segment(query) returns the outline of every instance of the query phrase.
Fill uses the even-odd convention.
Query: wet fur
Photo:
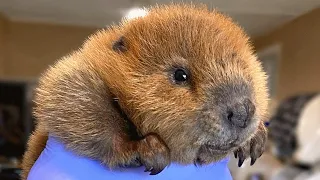
[[[80,49],[63,58],[45,72],[41,78],[36,93],[34,114],[37,119],[37,127],[29,142],[23,161],[23,171],[22,180],[26,178],[33,164],[45,146],[48,133],[64,142],[68,148],[81,155],[96,159],[110,167],[138,164],[142,164],[153,173],[159,172],[171,162],[204,164],[216,161],[235,151],[240,162],[249,157],[254,160],[262,154],[266,138],[266,130],[263,125],[263,121],[266,117],[268,99],[265,75],[260,64],[256,59],[248,38],[240,27],[229,18],[215,11],[208,11],[204,6],[184,5],[154,6],[147,16],[128,21],[123,21],[121,25],[102,30],[91,36]],[[249,127],[241,131],[225,124],[219,116],[220,110],[224,108],[224,102],[230,102],[242,95],[251,97],[256,109],[256,113]],[[182,67],[190,70],[191,80],[189,84],[179,85],[174,83],[171,75],[175,67]],[[119,106],[132,122],[141,137],[137,138],[131,135],[128,123],[112,102],[115,97],[119,99]]]

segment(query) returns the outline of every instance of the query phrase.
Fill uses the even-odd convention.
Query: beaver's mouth
[[[206,147],[212,151],[217,151],[224,152],[228,151],[233,148],[237,146],[226,144],[228,145],[217,145],[205,144]]]
[[[238,146],[239,146],[238,138],[237,138],[233,140],[232,141],[227,143],[228,144],[215,144],[209,143],[209,142],[205,144],[206,147],[211,150],[216,151],[225,152],[229,151],[234,148]]]

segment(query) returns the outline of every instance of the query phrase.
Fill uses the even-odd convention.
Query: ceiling
[[[109,24],[120,20],[128,9],[136,5],[145,6],[172,2],[172,0],[134,0],[85,0],[0,0],[0,11],[14,21],[27,21],[64,24],[99,27],[103,27]],[[192,2],[201,2],[206,4],[210,7],[214,7],[223,12],[227,13],[237,21],[252,36],[257,36],[269,32],[278,26],[291,20],[307,12],[320,6],[320,0],[202,0]],[[184,0],[185,2],[189,0]]]

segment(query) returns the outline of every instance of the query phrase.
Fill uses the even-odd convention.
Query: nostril
[[[227,120],[233,124],[234,125],[243,128],[247,127],[253,116],[255,112],[255,107],[253,103],[247,98],[240,100],[235,102],[229,106],[228,105],[228,109],[225,115],[226,115]]]
[[[233,116],[233,112],[231,111],[229,111],[227,117],[229,121],[231,121]]]

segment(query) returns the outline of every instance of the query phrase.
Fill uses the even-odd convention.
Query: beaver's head
[[[229,18],[216,11],[212,12],[204,8],[186,5],[171,5],[151,8],[146,16],[123,22],[121,26],[117,26],[101,31],[89,39],[85,45],[83,51],[87,51],[88,58],[92,58],[97,65],[111,90],[119,99],[121,107],[143,135],[154,131],[165,141],[172,153],[172,159],[181,162],[191,162],[196,158],[199,148],[205,146],[220,155],[224,155],[233,150],[250,137],[256,129],[259,121],[264,120],[267,109],[268,96],[266,85],[266,76],[260,63],[253,52],[252,48],[244,31]]]

